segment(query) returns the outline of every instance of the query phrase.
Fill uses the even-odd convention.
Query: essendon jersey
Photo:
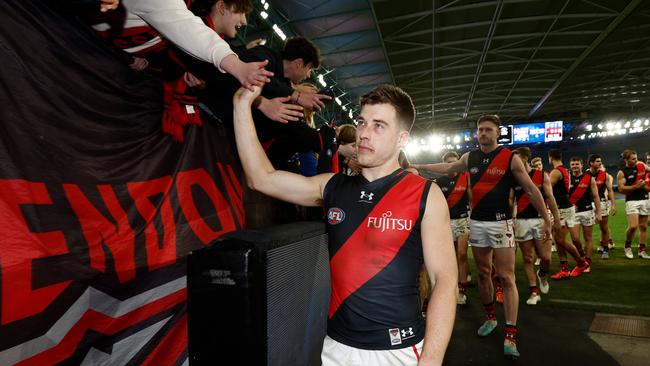
[[[385,177],[369,183],[361,174],[353,177],[339,174],[333,176],[324,189],[324,206],[327,211],[331,281],[331,295],[328,322],[328,335],[338,342],[361,349],[378,350],[398,349],[415,345],[424,338],[425,325],[420,310],[417,281],[423,258],[420,224],[426,205],[426,200],[431,182],[399,169]]]
[[[588,169],[588,173],[594,177],[598,192],[599,197],[601,201],[605,201],[605,192],[607,188],[606,182],[607,180],[607,174],[605,171],[599,170],[595,173]]]
[[[468,217],[469,209],[470,209],[467,189],[469,185],[469,176],[466,171],[453,177],[445,176],[440,177],[435,180],[445,197],[448,205],[450,215],[450,219],[455,219]]]
[[[519,184],[514,187],[515,198],[517,203],[517,218],[537,218],[541,217],[536,209],[532,204],[529,196]],[[531,179],[535,185],[541,192],[543,197],[546,198],[544,192],[542,188],[544,179],[544,174],[541,170],[533,169],[528,173]]]
[[[166,47],[166,40],[161,37],[159,33],[137,15],[127,12],[124,19],[109,20],[109,22],[100,23],[92,25],[92,28],[104,39],[117,48],[139,57],[144,57],[152,53],[158,52]],[[106,14],[114,14],[117,16],[125,16],[115,12],[110,12]],[[114,26],[119,20],[120,26]]]
[[[562,209],[567,208],[571,208],[572,204],[569,199],[570,181],[569,175],[567,171],[563,165],[560,165],[554,169],[558,170],[562,175],[562,179],[558,180],[553,186],[553,194],[557,204],[558,208]]]
[[[591,184],[592,174],[584,173],[578,176],[571,174],[571,185],[569,193],[569,200],[576,208],[576,212],[581,212],[593,210],[593,198],[591,190]]]
[[[512,218],[508,197],[514,184],[514,178],[510,166],[513,154],[509,149],[503,147],[499,147],[491,152],[486,154],[479,150],[471,151],[469,155],[468,164],[472,188],[472,209],[471,218],[475,220],[484,221],[495,221],[508,219]]]
[[[646,174],[645,167],[643,163],[638,162],[635,167],[629,167],[625,166],[622,170],[625,177],[625,186],[632,186],[636,184],[640,180],[645,180]],[[626,201],[632,201],[643,200],[648,199],[648,193],[643,186],[630,192],[626,193],[625,197]]]

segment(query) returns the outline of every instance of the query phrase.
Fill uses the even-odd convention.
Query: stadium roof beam
[[[607,27],[575,61],[553,85],[547,92],[533,107],[528,114],[528,118],[530,118],[538,112],[555,91],[573,72],[596,47],[601,44],[604,39],[643,1],[641,0],[632,0]]]
[[[554,19],[552,23],[549,27],[546,33],[539,42],[537,46],[530,56],[526,64],[522,69],[500,106],[497,112],[500,112],[508,101],[508,100],[526,71],[542,45],[559,19],[566,9],[569,4],[571,0],[567,0]]]
[[[465,109],[463,113],[463,118],[467,118],[472,102],[473,95],[476,90],[483,66],[493,38],[496,30],[497,25],[499,21],[503,7],[503,1],[498,1],[489,30],[483,48],[479,62],[470,91],[467,101]]]

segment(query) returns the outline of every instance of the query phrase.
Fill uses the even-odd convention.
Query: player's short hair
[[[454,158],[459,159],[459,154],[454,151],[447,151],[442,157],[442,161],[445,162],[446,162],[447,159],[451,157],[456,157]]]
[[[521,147],[514,150],[513,153],[518,154],[521,159],[528,162],[531,156],[531,149],[528,147]]]

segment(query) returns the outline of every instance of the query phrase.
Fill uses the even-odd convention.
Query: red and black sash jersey
[[[594,177],[596,185],[598,190],[599,198],[602,201],[606,200],[605,199],[605,194],[607,187],[606,183],[607,179],[607,174],[605,171],[599,170],[595,173],[594,173],[590,170],[586,171]]]
[[[517,204],[517,218],[537,218],[541,217],[541,216],[536,209],[532,204],[529,196],[520,185],[517,184],[514,188],[515,197]],[[544,174],[541,170],[533,169],[528,173],[535,185],[540,191],[545,199],[546,198],[544,192],[542,188],[544,179]]]
[[[510,167],[513,154],[509,149],[503,147],[499,147],[491,152],[486,154],[479,150],[471,151],[469,155],[468,164],[472,188],[472,209],[471,218],[475,220],[484,221],[495,221],[508,219],[512,218],[508,197],[514,184],[514,177]]]
[[[591,190],[591,183],[592,175],[587,173],[583,173],[579,176],[571,175],[571,185],[569,193],[570,194],[569,199],[571,203],[575,206],[577,212],[581,212],[593,210],[593,198]]]
[[[570,179],[569,175],[567,171],[563,165],[560,165],[554,169],[558,170],[562,175],[562,179],[558,180],[553,186],[553,194],[559,209],[569,208],[573,206],[569,199]]]
[[[468,217],[470,207],[469,206],[469,200],[467,191],[469,180],[469,176],[467,172],[463,172],[454,177],[444,176],[437,178],[435,181],[440,188],[447,201],[450,215],[450,219],[455,219]]]
[[[420,310],[417,279],[423,260],[420,224],[426,205],[426,200],[431,182],[400,169],[387,176],[369,183],[361,174],[352,177],[340,174],[333,176],[324,189],[324,206],[327,211],[331,281],[331,295],[328,322],[328,335],[338,342],[361,349],[381,350],[396,349],[415,345],[423,339],[425,326]]]
[[[645,180],[646,174],[645,167],[642,163],[638,162],[635,167],[629,167],[625,166],[622,170],[625,177],[625,186],[632,186],[636,184],[640,180]],[[632,201],[643,200],[648,199],[648,193],[643,186],[625,194],[625,201]]]

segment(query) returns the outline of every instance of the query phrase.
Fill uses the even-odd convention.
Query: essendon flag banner
[[[227,232],[241,229],[244,224],[241,173],[230,129],[205,119],[202,127],[188,127],[184,144],[175,143],[160,131],[162,110],[162,85],[156,77],[130,70],[120,54],[105,47],[95,35],[75,18],[49,9],[39,1],[0,1],[0,275],[0,365],[48,365],[53,364],[98,365],[181,365],[187,362],[187,342],[185,256],[191,250],[207,245]]]

